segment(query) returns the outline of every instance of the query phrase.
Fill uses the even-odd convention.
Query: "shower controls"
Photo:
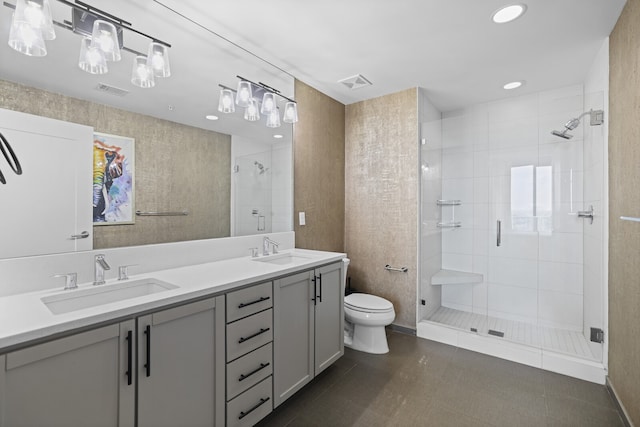
[[[593,205],[590,205],[589,210],[585,211],[578,211],[578,213],[577,213],[579,218],[587,218],[590,220],[590,224],[593,224],[594,214],[594,212]]]

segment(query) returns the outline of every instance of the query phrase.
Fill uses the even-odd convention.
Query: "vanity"
[[[289,249],[267,256],[245,256],[148,272],[123,280],[108,277],[105,285],[80,284],[77,289],[64,290],[62,284],[54,289],[39,290],[0,298],[0,426],[203,426],[252,426],[343,355],[343,253]]]

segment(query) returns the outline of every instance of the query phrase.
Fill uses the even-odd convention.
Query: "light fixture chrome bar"
[[[218,84],[218,85],[220,88],[229,90],[235,93],[237,92],[236,89],[231,88],[226,86],[222,84]]]
[[[287,97],[283,95],[277,90],[269,86],[262,83],[256,83],[239,75],[235,76],[242,81],[245,81],[250,83],[255,86],[263,89],[269,92],[272,92],[280,97],[285,99],[290,102],[296,102],[294,99]]]
[[[73,3],[66,0],[54,0],[68,6],[73,9],[90,14],[91,15],[107,21],[117,26],[121,27],[151,40],[151,41],[159,43],[170,48],[171,44],[149,35],[133,28],[131,23],[99,9],[77,0]],[[73,24],[61,23],[54,20],[53,23],[60,27],[74,31]],[[15,9],[15,5],[4,1],[3,5],[11,9]]]

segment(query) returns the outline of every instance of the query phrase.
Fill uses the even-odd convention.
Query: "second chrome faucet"
[[[105,283],[104,275],[106,270],[110,270],[109,264],[107,263],[103,254],[95,255],[94,270],[94,278],[93,285],[101,285]]]
[[[277,247],[278,249],[279,243],[276,242],[272,240],[267,237],[264,237],[263,242],[263,255],[269,255],[269,245],[271,244],[273,247],[273,254],[277,254],[278,252]]]

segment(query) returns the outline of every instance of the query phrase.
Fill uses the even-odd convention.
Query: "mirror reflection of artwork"
[[[93,219],[94,225],[134,224],[134,204],[133,179],[134,157],[134,139],[130,138],[99,133],[94,133],[93,150]]]

